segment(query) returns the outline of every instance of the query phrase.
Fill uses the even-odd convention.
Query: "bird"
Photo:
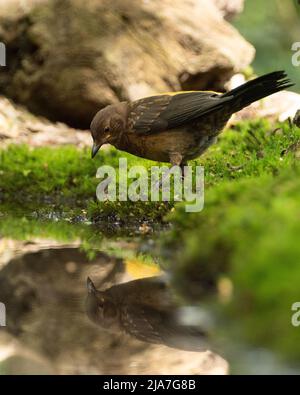
[[[179,166],[183,169],[187,161],[195,159],[202,154],[216,141],[217,137],[224,128],[232,115],[254,102],[263,98],[295,85],[288,79],[285,71],[275,71],[251,80],[225,93],[219,93],[211,91],[187,91],[167,93],[140,99],[132,102],[124,101],[109,105],[97,112],[92,121],[90,127],[91,135],[93,140],[92,153],[92,159],[96,155],[102,145],[109,143],[118,149],[143,158],[159,162],[171,163],[172,166]]]
[[[95,324],[102,328],[114,333],[124,333],[141,341],[154,344],[162,344],[173,348],[177,348],[189,351],[204,351],[207,347],[206,343],[208,338],[207,328],[201,328],[197,325],[185,324],[180,318],[180,309],[173,296],[165,280],[160,275],[147,278],[139,279],[120,284],[114,285],[103,291],[97,290],[91,279],[87,277],[87,287],[88,293],[86,301],[86,312],[89,319]]]

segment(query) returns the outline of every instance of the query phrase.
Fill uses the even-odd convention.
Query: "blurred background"
[[[300,69],[292,65],[291,57],[294,52],[291,49],[292,43],[296,42],[300,42],[299,30],[300,16],[300,5],[298,0],[267,0],[263,1],[255,0],[246,0],[244,10],[233,22],[233,25],[240,31],[243,36],[253,44],[256,50],[256,55],[252,65],[255,71],[259,75],[274,69],[282,69],[286,70],[291,79],[297,84],[294,90],[300,92]]]

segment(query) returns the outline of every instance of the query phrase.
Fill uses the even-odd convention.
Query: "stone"
[[[134,100],[141,97],[167,91],[205,89],[222,90],[226,81],[234,74],[246,68],[253,60],[255,49],[224,18],[228,12],[223,2],[207,0],[154,0],[150,1],[128,0],[103,1],[59,0],[37,1],[30,1],[28,7],[19,7],[13,12],[8,9],[1,14],[0,23],[0,40],[7,45],[7,67],[1,70],[0,88],[4,94],[25,105],[33,112],[43,115],[54,121],[61,121],[78,128],[88,128],[93,115],[102,107],[120,100]]]

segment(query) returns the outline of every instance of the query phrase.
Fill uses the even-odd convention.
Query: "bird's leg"
[[[167,171],[162,174],[162,178],[158,180],[155,186],[155,189],[158,190],[162,187],[164,182],[169,176],[172,171],[173,167],[174,166],[170,167]]]
[[[174,166],[180,166],[181,171],[182,175],[181,173],[182,180],[184,175],[182,166],[185,166],[181,163],[182,161],[182,155],[178,153],[176,153],[170,155],[170,162],[172,166],[163,174],[161,180],[158,181],[155,186],[155,189],[158,190],[162,187],[164,182],[167,178],[172,173]]]
[[[184,180],[184,175],[185,177],[184,172],[184,167],[188,164],[184,163],[182,163],[180,164],[182,179],[183,182]]]

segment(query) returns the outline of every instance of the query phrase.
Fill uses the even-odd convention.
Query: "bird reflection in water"
[[[86,308],[87,314],[90,320],[99,326],[115,333],[126,333],[142,341],[150,343],[159,344],[188,351],[204,351],[208,348],[207,343],[208,334],[205,328],[205,319],[202,320],[202,324],[195,325],[185,322],[185,309],[180,306],[173,295],[169,286],[164,277],[160,276],[146,278],[140,279],[121,284],[115,285],[103,291],[97,289],[90,278],[87,279],[87,284],[88,294],[86,304]]]

